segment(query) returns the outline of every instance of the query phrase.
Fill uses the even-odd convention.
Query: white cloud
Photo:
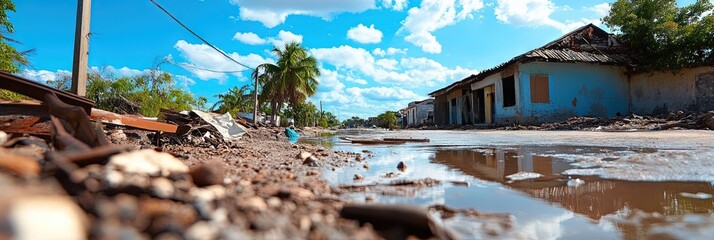
[[[383,101],[411,100],[416,100],[422,98],[419,95],[409,90],[397,87],[378,87],[362,88],[353,87],[345,90],[350,93],[356,96],[361,96],[366,98],[370,100]]]
[[[303,15],[320,17],[327,20],[331,19],[332,15],[344,12],[359,13],[375,7],[375,0],[348,0],[344,1],[326,0],[303,0],[299,1],[271,0],[230,0],[231,4],[239,6],[239,15],[242,20],[258,21],[268,28],[272,28],[280,24],[284,23],[289,15]]]
[[[392,59],[380,59],[376,61],[376,65],[377,65],[384,69],[389,70],[395,70],[397,67],[398,62],[396,60]]]
[[[270,44],[276,46],[282,46],[289,42],[293,42],[302,43],[303,39],[302,35],[292,33],[292,32],[280,30],[276,37],[269,37],[266,39],[262,38],[256,34],[251,32],[245,33],[238,32],[235,34],[233,39],[251,45],[259,45]]]
[[[468,69],[460,67],[452,68],[446,67],[431,59],[425,58],[414,58],[402,57],[400,60],[394,60],[383,59],[375,60],[374,56],[364,49],[344,45],[339,47],[311,49],[311,54],[324,64],[329,64],[335,66],[338,71],[355,71],[361,74],[366,78],[382,83],[409,83],[409,87],[432,87],[439,83],[461,79],[477,72],[476,70]],[[394,63],[398,61],[399,65]]]
[[[380,30],[374,28],[374,23],[368,27],[362,24],[360,24],[350,29],[347,32],[347,38],[351,39],[360,43],[379,43],[381,40],[383,35]]]
[[[611,7],[612,6],[608,3],[600,3],[602,4],[598,4],[590,8],[590,10],[594,12],[599,16],[603,17],[608,15],[610,11]]]
[[[276,38],[270,38],[269,37],[268,42],[272,43],[275,46],[283,46],[287,43],[293,42],[302,43],[303,39],[302,35],[295,34],[291,32],[281,30]]]
[[[408,50],[407,48],[402,49],[389,47],[386,51],[380,48],[378,48],[374,49],[372,53],[377,56],[382,56],[400,54],[406,54]]]
[[[192,44],[180,39],[174,46],[188,62],[189,66],[196,66],[185,68],[197,77],[202,80],[216,79],[224,83],[228,78],[228,73],[201,70],[206,69],[221,71],[231,71],[244,70],[245,68],[233,62],[207,45],[203,44]],[[274,62],[271,59],[267,59],[255,54],[241,55],[234,52],[232,53],[226,53],[232,58],[248,66],[253,67],[266,62]],[[232,73],[243,80],[250,72],[250,71]]]
[[[518,26],[535,27],[541,27],[543,26],[556,28],[562,32],[565,33],[592,22],[600,24],[598,20],[584,19],[580,21],[571,21],[563,22],[552,19],[551,16],[558,7],[550,0],[497,0],[497,5],[495,9],[495,13],[498,20],[505,23]]]
[[[266,43],[267,41],[258,36],[257,34],[250,32],[244,33],[238,32],[234,35],[233,39],[250,45],[261,45]]]
[[[395,10],[400,11],[404,9],[407,6],[408,2],[407,0],[383,0],[382,3],[383,6],[387,8],[391,8]]]
[[[412,8],[408,11],[408,15],[402,23],[403,27],[399,30],[409,32],[405,40],[421,48],[423,52],[432,53],[441,53],[441,45],[433,34],[433,32],[444,27],[466,19],[473,19],[473,13],[483,8],[483,2],[479,0],[423,0],[419,7]]]
[[[43,83],[47,84],[49,82],[55,81],[62,77],[71,77],[72,73],[70,71],[64,70],[49,71],[45,70],[34,70],[26,69],[19,73],[20,75],[32,80]]]
[[[180,86],[185,90],[189,90],[189,88],[190,86],[195,84],[196,82],[192,79],[186,76],[182,75],[173,75],[178,85]]]

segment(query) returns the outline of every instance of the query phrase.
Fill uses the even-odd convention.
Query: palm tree
[[[314,95],[317,91],[318,82],[317,79],[320,75],[320,71],[317,65],[317,60],[308,54],[308,51],[296,42],[289,42],[281,49],[276,46],[271,51],[279,58],[275,64],[265,63],[258,66],[252,75],[253,79],[257,79],[259,83],[262,87],[262,91],[259,97],[260,101],[268,101],[272,110],[272,119],[275,120],[276,113],[282,108],[284,103],[288,103],[288,106],[293,107],[300,103],[304,102],[307,98]]]
[[[222,113],[226,113],[227,112],[236,117],[237,113],[243,111],[247,111],[252,108],[252,101],[250,93],[250,85],[246,85],[240,88],[236,87],[231,88],[228,92],[224,94],[219,94],[215,96],[220,99],[211,108],[212,110],[216,110]]]

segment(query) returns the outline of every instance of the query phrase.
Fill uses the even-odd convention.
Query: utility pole
[[[319,122],[321,122],[323,118],[323,108],[322,101],[318,102],[320,103],[320,117]]]
[[[78,1],[75,37],[74,53],[72,77],[71,92],[84,97],[86,93],[88,62],[89,34],[90,26],[91,4],[91,0],[76,0]]]
[[[257,126],[258,108],[259,105],[258,100],[258,82],[259,74],[257,71],[257,69],[252,70],[255,71],[253,75],[255,76],[254,95],[254,105],[253,120],[253,124]]]

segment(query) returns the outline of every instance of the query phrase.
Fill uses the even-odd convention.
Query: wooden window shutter
[[[531,103],[550,103],[549,88],[549,82],[548,75],[544,74],[531,74],[530,77]]]

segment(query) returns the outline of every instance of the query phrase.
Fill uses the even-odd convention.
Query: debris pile
[[[651,116],[642,116],[633,114],[624,118],[613,118],[609,119],[605,118],[585,117],[573,117],[563,122],[545,123],[538,126],[516,125],[518,126],[504,126],[497,128],[503,130],[579,130],[602,131],[626,131],[649,130],[689,129],[710,130],[714,130],[714,111],[710,112],[687,114],[681,111],[676,113],[671,113],[657,117]]]

